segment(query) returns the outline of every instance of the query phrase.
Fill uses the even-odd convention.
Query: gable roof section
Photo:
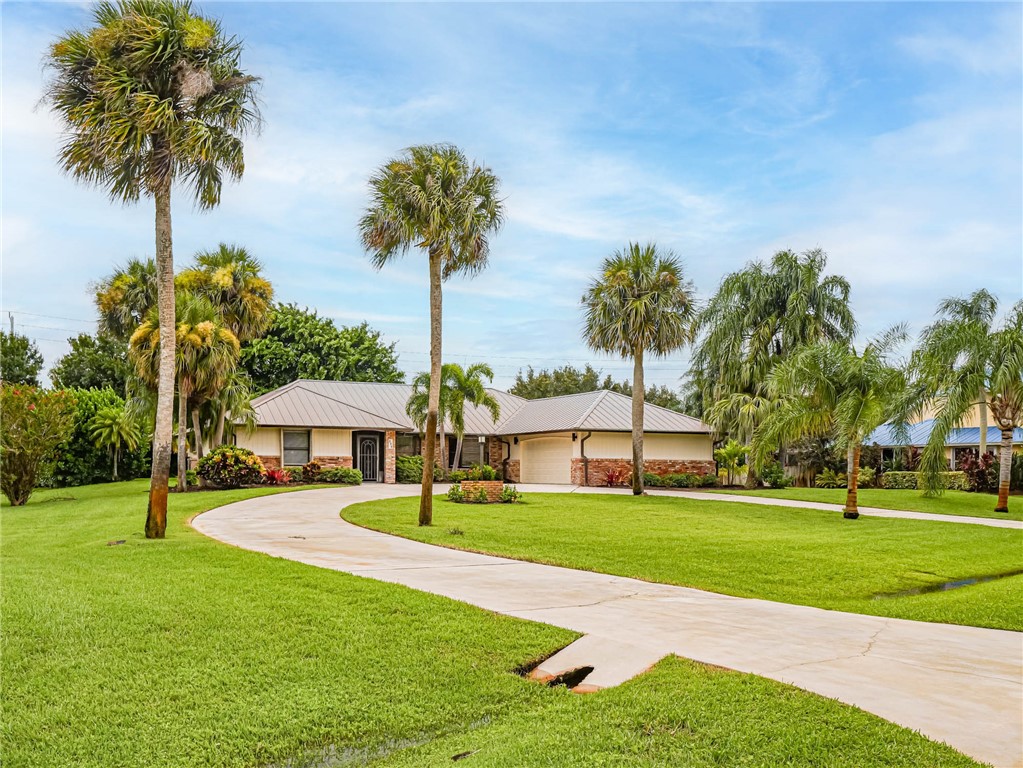
[[[908,442],[898,439],[894,424],[883,425],[870,434],[864,441],[865,446],[876,443],[881,447],[902,447],[907,445],[921,447],[927,444],[934,426],[934,419],[928,419],[915,424],[908,425]],[[958,447],[979,446],[980,427],[964,427],[951,430],[945,444],[947,446]],[[988,426],[987,442],[990,447],[1001,442],[1001,431],[998,427]],[[1013,444],[1023,444],[1023,429],[1015,428],[1013,436]]]

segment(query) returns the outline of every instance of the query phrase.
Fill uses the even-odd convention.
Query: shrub
[[[36,486],[40,473],[52,459],[56,450],[72,426],[75,409],[75,398],[67,391],[46,392],[30,387],[3,385],[0,399],[0,489],[12,506],[20,506],[26,503]]]
[[[475,503],[486,504],[489,500],[487,492],[484,488],[479,488],[477,491],[473,500]]]
[[[447,494],[447,499],[452,502],[461,503],[465,501],[465,494],[461,489],[460,485],[452,485]]]
[[[842,488],[847,486],[847,479],[845,473],[837,473],[833,470],[829,469],[825,469],[815,477],[815,486],[819,488]]]
[[[645,472],[643,476],[643,480],[644,486],[651,487],[663,487],[665,484],[662,477],[653,473]]]
[[[873,467],[866,466],[860,468],[858,472],[857,483],[858,487],[865,488],[874,486],[876,478],[876,473]]]
[[[918,477],[916,472],[904,471],[887,471],[882,475],[880,483],[881,487],[886,489],[903,490],[915,490],[918,486]]]
[[[699,482],[701,487],[715,487],[719,485],[718,479],[716,475],[712,474],[709,474],[701,476]]]
[[[957,459],[957,469],[965,474],[967,481],[967,490],[978,492],[992,492],[997,489],[998,482],[997,463],[991,455],[986,453],[978,458],[977,451],[973,450],[961,451]]]
[[[307,482],[316,482],[319,478],[322,469],[320,464],[315,461],[310,461],[301,468],[301,479]]]
[[[186,482],[189,487],[198,485],[198,476],[196,471],[191,469],[186,471]]]
[[[400,456],[396,457],[396,479],[397,483],[413,484],[421,482],[423,469],[423,458],[420,454],[413,456]],[[434,480],[438,481],[442,479],[442,474],[439,466],[435,466],[434,473]]]
[[[291,482],[292,475],[288,469],[267,469],[263,479],[267,485],[285,485]]]
[[[522,495],[514,485],[505,485],[499,497],[499,501],[502,503],[516,503],[521,501]]]
[[[454,470],[449,473],[449,481],[453,483],[460,483],[462,480],[467,479],[468,472],[464,470]]]
[[[685,473],[673,473],[664,475],[661,480],[664,487],[685,488],[693,487],[693,476]],[[698,480],[695,482],[698,484]]]
[[[497,479],[497,471],[489,465],[483,464],[475,464],[465,475],[464,479],[475,481],[493,481]]]
[[[771,462],[765,466],[761,472],[761,478],[767,486],[771,488],[782,489],[792,486],[793,478],[786,474],[780,463],[776,462]]]
[[[259,483],[263,477],[265,470],[260,459],[250,450],[231,445],[223,445],[214,449],[199,461],[197,467],[197,475],[209,483],[219,487],[232,488]]]
[[[295,483],[304,481],[305,477],[304,468],[292,467],[283,470],[289,474],[289,482]]]
[[[351,485],[361,485],[363,477],[360,471],[356,469],[343,467],[324,469],[320,472],[319,479],[322,482]]]
[[[612,467],[605,472],[605,484],[610,487],[626,485],[629,473],[623,469]]]

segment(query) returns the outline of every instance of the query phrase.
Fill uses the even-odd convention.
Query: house
[[[927,419],[907,426],[908,440],[900,440],[894,425],[889,424],[883,425],[870,434],[864,441],[864,445],[877,445],[882,448],[882,454],[885,459],[891,458],[898,449],[908,447],[923,449],[929,441],[934,425],[934,419]],[[960,452],[970,450],[975,452],[979,449],[980,427],[975,425],[951,430],[945,442],[945,453],[951,469],[955,469],[958,463],[957,457]],[[997,455],[1002,439],[1001,430],[994,426],[987,426],[987,452]],[[1015,451],[1019,451],[1023,446],[1023,429],[1015,428],[1013,435],[1013,446]]]
[[[252,400],[257,427],[249,433],[239,429],[236,443],[255,452],[267,467],[300,466],[312,460],[324,467],[353,467],[359,469],[366,481],[395,482],[395,457],[420,454],[420,435],[405,411],[411,385],[356,382],[299,380]],[[631,398],[606,390],[529,401],[506,392],[490,389],[500,406],[500,418],[495,422],[487,410],[467,404],[464,418],[466,431],[461,446],[460,467],[489,462],[508,482],[603,485],[609,469],[631,472]],[[713,474],[716,470],[712,455],[711,427],[697,419],[649,404],[645,408],[644,441],[644,470],[658,474],[678,473]],[[447,424],[444,449],[451,467],[457,444]]]

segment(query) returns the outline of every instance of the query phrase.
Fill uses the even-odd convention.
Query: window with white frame
[[[283,435],[283,466],[302,466],[310,461],[310,430],[301,431],[284,430]]]

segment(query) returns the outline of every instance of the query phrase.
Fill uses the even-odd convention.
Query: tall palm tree
[[[187,490],[185,458],[187,454],[187,434],[189,417],[188,400],[192,395],[218,390],[237,365],[240,351],[240,346],[234,334],[222,324],[216,308],[205,298],[184,294],[177,299],[178,317],[175,327],[176,351],[176,372],[178,396],[178,486],[181,491]],[[163,336],[158,312],[152,312],[149,317],[134,333],[130,342],[130,353],[139,377],[151,387],[158,380]],[[195,438],[197,450],[201,440],[201,433],[197,431]]]
[[[124,407],[110,407],[100,409],[89,422],[90,435],[97,447],[106,448],[111,452],[113,465],[112,480],[118,481],[118,461],[122,449],[136,450],[144,438],[138,423]]]
[[[582,301],[585,311],[584,339],[593,350],[620,355],[624,359],[632,358],[634,365],[632,389],[633,494],[644,493],[643,478],[644,378],[643,361],[646,350],[662,357],[678,350],[692,340],[695,307],[694,286],[684,276],[681,261],[671,251],[661,253],[653,243],[644,246],[630,242],[627,247],[603,261],[600,277],[592,282]]]
[[[156,263],[151,259],[142,260],[131,258],[124,266],[116,268],[113,273],[95,285],[94,297],[99,316],[100,331],[126,343],[134,331],[146,318],[152,308],[158,305]]]
[[[980,415],[981,452],[986,452],[987,413],[989,409],[1001,434],[999,492],[995,511],[1007,513],[1013,430],[1023,424],[1023,301],[1015,303],[1001,324],[997,324],[997,299],[986,290],[978,290],[966,298],[949,298],[939,304],[936,321],[925,329],[913,357],[913,366],[919,383],[917,411],[927,404],[936,407],[932,431],[921,462],[925,487],[929,494],[941,492],[940,473],[946,469],[945,446],[949,433],[961,425],[978,408]]]
[[[829,438],[848,452],[847,496],[843,516],[851,520],[858,517],[858,481],[860,454],[863,439],[880,425],[896,418],[909,385],[906,370],[888,362],[893,349],[907,337],[903,326],[895,326],[868,343],[861,354],[844,342],[819,342],[798,349],[772,369],[766,384],[768,394],[778,400],[778,405],[759,426],[754,435],[753,455],[757,462],[764,462],[779,443],[796,441],[802,438]]]
[[[45,98],[63,124],[66,139],[60,151],[60,166],[76,179],[104,188],[113,200],[132,204],[145,194],[155,202],[155,257],[160,325],[164,331],[157,389],[156,423],[149,504],[145,531],[148,538],[165,537],[172,432],[175,367],[174,334],[174,276],[171,217],[171,191],[174,181],[189,186],[199,207],[207,210],[219,204],[223,177],[240,178],[244,169],[242,137],[259,122],[254,96],[257,79],[240,71],[241,42],[224,34],[218,22],[194,12],[188,0],[124,0],[96,4],[92,27],[67,33],[50,47],[46,61],[52,73]]]
[[[435,462],[442,361],[442,281],[455,274],[476,274],[486,266],[489,255],[489,236],[501,228],[504,206],[499,196],[499,180],[490,169],[469,161],[457,147],[447,144],[412,146],[376,172],[370,179],[371,202],[359,225],[363,245],[377,269],[405,254],[412,248],[421,248],[427,253],[430,288],[430,351],[431,361],[427,419],[424,426],[426,439],[419,517],[419,525],[430,525],[432,521],[433,466]]]

